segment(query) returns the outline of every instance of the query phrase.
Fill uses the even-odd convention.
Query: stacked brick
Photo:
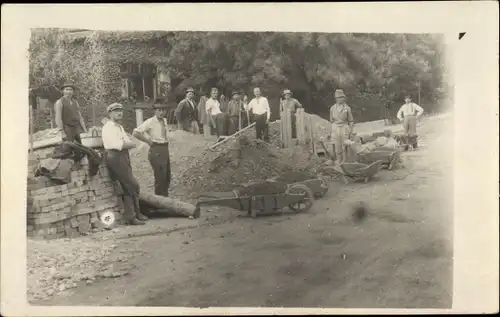
[[[101,229],[103,225],[100,219],[101,215],[108,211],[113,212],[118,221],[120,217],[120,208],[114,182],[109,177],[107,168],[103,163],[99,168],[98,173],[93,176],[88,175],[88,165],[84,162],[79,169],[71,172],[71,179],[68,184],[58,185],[46,177],[37,177],[28,181],[27,224],[28,236],[48,239],[68,237],[72,238],[90,232],[94,229]],[[45,155],[41,149],[37,155]]]

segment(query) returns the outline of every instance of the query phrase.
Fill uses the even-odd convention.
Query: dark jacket
[[[193,99],[192,102],[192,106],[190,103],[187,99],[183,99],[178,105],[175,114],[178,122],[191,121],[197,121],[198,119],[198,112],[195,101]]]

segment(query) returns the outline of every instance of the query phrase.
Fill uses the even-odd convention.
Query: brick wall
[[[118,222],[120,218],[119,198],[113,183],[109,177],[107,167],[101,163],[98,173],[93,176],[88,175],[88,164],[83,164],[80,168],[71,172],[71,182],[58,186],[46,177],[29,177],[27,191],[27,233],[29,237],[33,237],[49,239],[68,237],[72,238],[89,232],[95,228],[101,228],[102,224],[99,218],[104,212],[109,211],[114,213]],[[48,158],[54,149],[50,147],[44,149],[36,150],[31,156],[29,162],[29,174],[33,175],[33,171],[39,159]]]

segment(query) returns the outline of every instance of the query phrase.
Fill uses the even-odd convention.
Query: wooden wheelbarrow
[[[382,147],[376,149],[373,151],[365,153],[358,153],[357,157],[359,162],[365,164],[369,165],[380,160],[382,163],[382,168],[387,168],[388,170],[392,170],[400,160],[401,155],[401,151],[397,149],[393,148],[386,147]]]
[[[271,213],[282,212],[287,207],[294,212],[298,213],[307,211],[312,207],[314,200],[314,195],[310,188],[302,184],[295,184],[286,188],[285,192],[281,193],[268,194],[264,195],[248,195],[240,196],[238,189],[231,192],[220,192],[206,193],[198,197],[197,207],[206,206],[223,206],[242,211],[246,211],[251,218],[256,218],[259,213]]]
[[[349,184],[350,180],[355,181],[362,180],[366,183],[373,178],[373,176],[377,174],[380,170],[382,166],[383,161],[379,160],[369,165],[361,163],[353,162],[355,163],[343,163],[339,165],[341,166],[335,167],[330,167],[342,175],[343,180],[345,184]]]
[[[278,176],[273,178],[269,179],[269,181],[286,183],[286,186],[289,188],[295,185],[304,185],[310,189],[314,195],[315,198],[321,198],[325,196],[328,191],[329,187],[327,182],[324,178],[320,177],[315,177],[317,178],[312,177],[309,179],[302,180],[290,183],[287,183]]]

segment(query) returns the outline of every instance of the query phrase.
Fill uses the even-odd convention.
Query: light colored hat
[[[337,89],[335,92],[335,98],[344,97],[346,97],[342,89]]]
[[[283,95],[290,94],[292,94],[292,92],[288,89],[286,89],[283,91]]]
[[[114,103],[110,104],[107,108],[107,112],[109,113],[116,110],[123,110],[123,108],[122,104],[118,103]]]

